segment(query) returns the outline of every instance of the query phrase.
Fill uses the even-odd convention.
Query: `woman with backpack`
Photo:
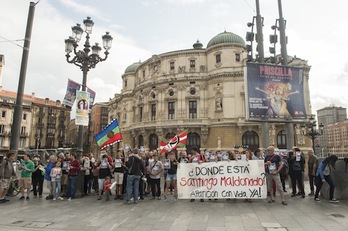
[[[323,184],[326,182],[329,184],[330,188],[329,202],[332,203],[338,203],[339,201],[334,198],[334,193],[335,185],[333,179],[331,175],[332,168],[335,169],[335,164],[339,158],[335,155],[331,155],[325,159],[320,163],[316,173],[316,189],[314,201],[320,202],[319,195],[319,193],[321,189]]]

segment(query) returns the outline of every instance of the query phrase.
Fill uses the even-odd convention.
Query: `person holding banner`
[[[281,171],[282,167],[283,164],[280,156],[275,154],[275,149],[272,145],[267,148],[267,155],[265,158],[264,162],[266,174],[267,188],[268,192],[271,197],[271,199],[267,203],[271,203],[275,202],[274,198],[274,194],[272,192],[274,182],[276,184],[276,188],[280,194],[281,195],[282,203],[283,205],[287,205],[287,202],[285,200],[279,173]]]
[[[190,161],[188,162],[193,163],[199,163],[199,164],[204,162],[204,157],[199,153],[200,151],[198,147],[197,146],[193,146],[195,147],[192,147],[192,156],[190,157]],[[195,200],[196,199],[191,199],[190,202],[194,202]],[[200,199],[201,202],[204,202],[204,199]]]
[[[187,156],[187,152],[185,151],[181,151],[180,154],[180,156],[178,160],[179,163],[188,163],[189,161],[188,157]]]

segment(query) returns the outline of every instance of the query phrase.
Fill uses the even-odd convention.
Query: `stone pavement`
[[[99,202],[96,195],[89,196],[68,201],[49,201],[42,198],[32,199],[28,201],[19,201],[19,196],[10,198],[10,202],[0,205],[0,230],[19,231],[38,231],[42,230],[53,231],[72,230],[95,231],[107,231],[112,230],[123,231],[130,230],[134,231],[161,230],[202,230],[221,231],[225,230],[248,231],[282,231],[286,230],[297,231],[321,231],[325,230],[348,231],[348,200],[342,201],[337,204],[332,204],[323,198],[322,202],[314,202],[312,197],[307,196],[303,199],[299,197],[291,198],[289,192],[286,196],[288,206],[281,205],[279,196],[276,197],[276,203],[269,204],[266,200],[255,200],[251,202],[243,202],[243,200],[224,200],[199,202],[199,199],[192,203],[187,200],[172,201],[173,197],[169,196],[167,201],[152,200],[148,197],[136,204],[127,205],[119,200],[111,200],[107,202],[103,199]]]

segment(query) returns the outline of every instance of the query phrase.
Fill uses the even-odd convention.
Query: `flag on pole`
[[[160,153],[164,153],[169,152],[178,148],[182,148],[185,147],[188,133],[188,130],[183,130],[185,131],[180,132],[177,134],[172,138],[168,139],[162,138],[160,145]]]
[[[99,147],[102,149],[115,143],[118,142],[122,141],[122,135],[119,128],[118,121],[115,119],[109,124],[105,127],[106,128],[94,136],[94,138],[96,141]]]

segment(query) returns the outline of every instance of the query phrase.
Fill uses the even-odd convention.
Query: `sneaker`
[[[2,198],[0,201],[0,204],[5,203],[6,203]]]
[[[334,198],[331,200],[328,201],[331,203],[338,203],[339,201]]]
[[[150,199],[153,200],[157,198],[153,197]]]
[[[319,198],[314,198],[314,201],[318,202],[322,202],[321,201]]]
[[[178,196],[174,195],[173,200],[176,201],[177,201],[177,197]]]
[[[30,200],[29,195],[28,197],[27,195],[26,200]]]
[[[53,201],[56,201],[56,198],[53,198]]]
[[[26,197],[22,196],[18,199],[21,200],[26,199],[24,198]]]
[[[158,200],[161,200],[161,197],[157,197]]]
[[[68,201],[71,201],[73,199],[70,197],[69,196]]]
[[[59,200],[64,200],[64,198],[62,197],[58,197]]]
[[[138,204],[138,200],[136,200],[135,199],[134,204]]]
[[[38,197],[36,196],[32,197],[35,199]]]
[[[163,196],[163,201],[167,201],[167,197],[165,196]]]
[[[283,206],[284,205],[288,205],[286,201],[282,201]]]

